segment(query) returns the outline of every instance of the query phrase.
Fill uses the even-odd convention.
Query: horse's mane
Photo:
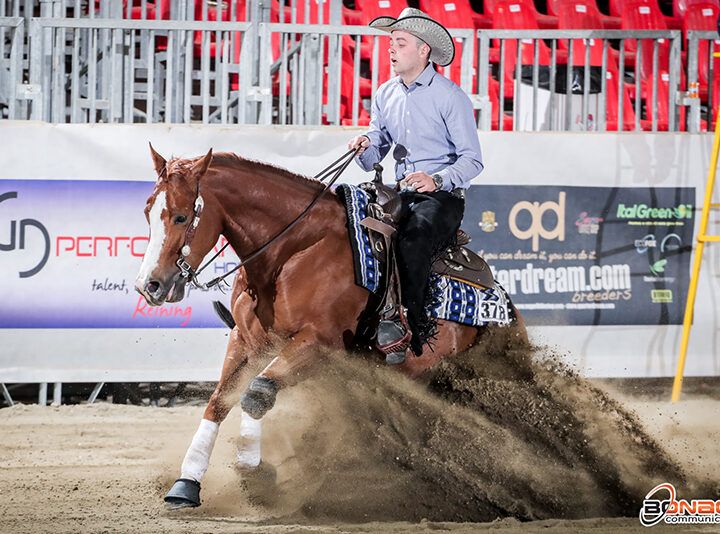
[[[264,172],[319,190],[325,186],[320,181],[294,173],[284,168],[273,165],[265,162],[247,159],[239,156],[233,153],[214,153],[212,159],[211,168],[220,166],[243,172]],[[192,166],[200,157],[187,159],[179,158],[171,161],[171,164],[178,167],[183,170]]]

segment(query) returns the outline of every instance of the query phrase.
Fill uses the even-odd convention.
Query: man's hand
[[[366,148],[370,147],[370,141],[368,137],[364,135],[360,135],[351,139],[349,142],[348,147],[349,150],[354,150],[359,146],[361,147],[357,154],[358,156],[364,152]]]
[[[432,192],[436,190],[436,185],[432,177],[426,173],[421,171],[417,171],[406,175],[402,181],[405,185],[405,187],[413,189],[418,192]]]

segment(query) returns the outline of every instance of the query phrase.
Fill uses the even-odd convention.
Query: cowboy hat
[[[445,66],[451,63],[455,54],[454,42],[447,29],[419,9],[411,8],[405,8],[397,19],[386,16],[379,17],[370,22],[368,26],[388,32],[399,30],[405,31],[421,39],[431,48],[430,60],[441,66]]]

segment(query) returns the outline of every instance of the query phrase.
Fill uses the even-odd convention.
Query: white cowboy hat
[[[405,8],[397,19],[385,16],[377,18],[370,22],[368,26],[389,32],[396,30],[405,31],[421,39],[431,48],[430,60],[441,66],[445,66],[451,63],[455,54],[454,42],[447,29],[420,10],[415,8]]]

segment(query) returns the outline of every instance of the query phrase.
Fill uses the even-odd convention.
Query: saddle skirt
[[[469,325],[482,326],[489,323],[507,324],[511,321],[510,300],[506,292],[494,279],[487,263],[467,247],[459,246],[443,253],[434,263],[430,280],[436,306],[429,312],[433,317]],[[379,296],[383,293],[385,284],[383,276],[386,247],[383,235],[389,239],[393,229],[392,220],[378,220],[371,215],[376,214],[372,194],[361,187],[341,183],[334,191],[345,205],[348,221],[348,227],[355,268],[355,282]]]

